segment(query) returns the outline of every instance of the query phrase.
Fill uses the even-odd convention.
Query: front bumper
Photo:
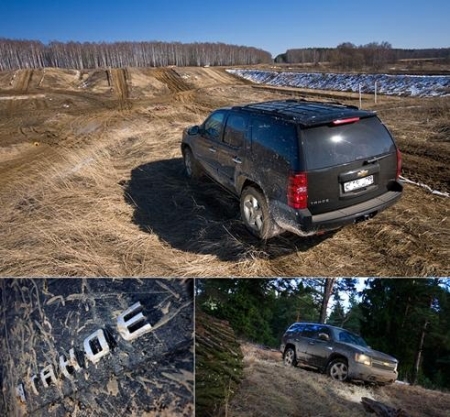
[[[368,382],[389,384],[395,382],[398,376],[398,372],[393,370],[382,369],[371,366],[366,365],[356,362],[349,364],[349,379],[363,381]]]

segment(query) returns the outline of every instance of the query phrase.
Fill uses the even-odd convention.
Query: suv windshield
[[[367,159],[380,155],[395,152],[395,145],[388,131],[377,117],[369,117],[359,120],[358,122],[339,125],[324,125],[310,128],[303,130],[303,138],[305,145],[305,154],[307,167],[311,170],[349,163],[356,160]]]
[[[359,336],[349,332],[345,330],[339,329],[341,330],[336,330],[336,336],[338,341],[364,347],[368,347],[368,346],[362,337]]]

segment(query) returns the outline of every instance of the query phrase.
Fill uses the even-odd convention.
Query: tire
[[[247,229],[255,236],[261,239],[268,239],[276,234],[276,227],[274,222],[270,215],[267,202],[265,197],[261,191],[252,186],[248,186],[242,191],[240,199],[240,210],[242,219]]]
[[[286,349],[283,355],[283,361],[284,365],[289,366],[293,366],[294,368],[297,364],[296,356],[295,351],[293,348],[290,347]]]
[[[186,176],[190,179],[195,179],[200,178],[202,174],[201,169],[190,148],[186,147],[183,151],[183,157],[184,165]]]
[[[338,358],[330,362],[327,368],[327,374],[332,378],[343,382],[348,380],[348,364],[346,360],[342,358]]]

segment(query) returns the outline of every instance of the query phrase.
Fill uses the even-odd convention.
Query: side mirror
[[[319,340],[327,341],[327,343],[330,339],[329,335],[325,333],[319,333],[318,336]]]
[[[188,135],[196,135],[200,133],[200,127],[196,125],[191,127],[187,130]]]

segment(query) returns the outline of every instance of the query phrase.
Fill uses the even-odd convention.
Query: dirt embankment
[[[441,276],[449,274],[449,199],[407,183],[402,201],[368,222],[348,227],[332,234],[304,239],[287,233],[264,244],[251,237],[240,222],[238,202],[208,180],[193,185],[184,178],[180,147],[181,133],[186,126],[201,123],[210,110],[221,106],[289,97],[318,99],[314,92],[297,90],[285,91],[259,89],[228,74],[221,68],[140,69],[76,71],[50,69],[0,73],[0,229],[0,276],[193,276],[197,277],[242,276]],[[405,176],[444,192],[450,191],[449,139],[450,98],[420,99],[379,97],[377,106],[365,99],[362,106],[375,109],[394,133],[402,151]],[[353,97],[339,97],[348,104],[359,104]]]
[[[391,408],[403,411],[404,415],[411,417],[446,417],[450,408],[450,393],[439,392],[397,383],[389,386],[381,387],[367,386],[350,383],[342,383],[311,370],[283,366],[280,352],[265,350],[245,342],[242,347],[244,354],[244,373],[245,377],[235,394],[227,406],[227,417],[257,416],[262,417],[280,416],[291,417],[303,416],[308,417],[332,417],[339,416],[352,417],[375,416],[364,409],[361,399],[366,398],[377,401]]]

